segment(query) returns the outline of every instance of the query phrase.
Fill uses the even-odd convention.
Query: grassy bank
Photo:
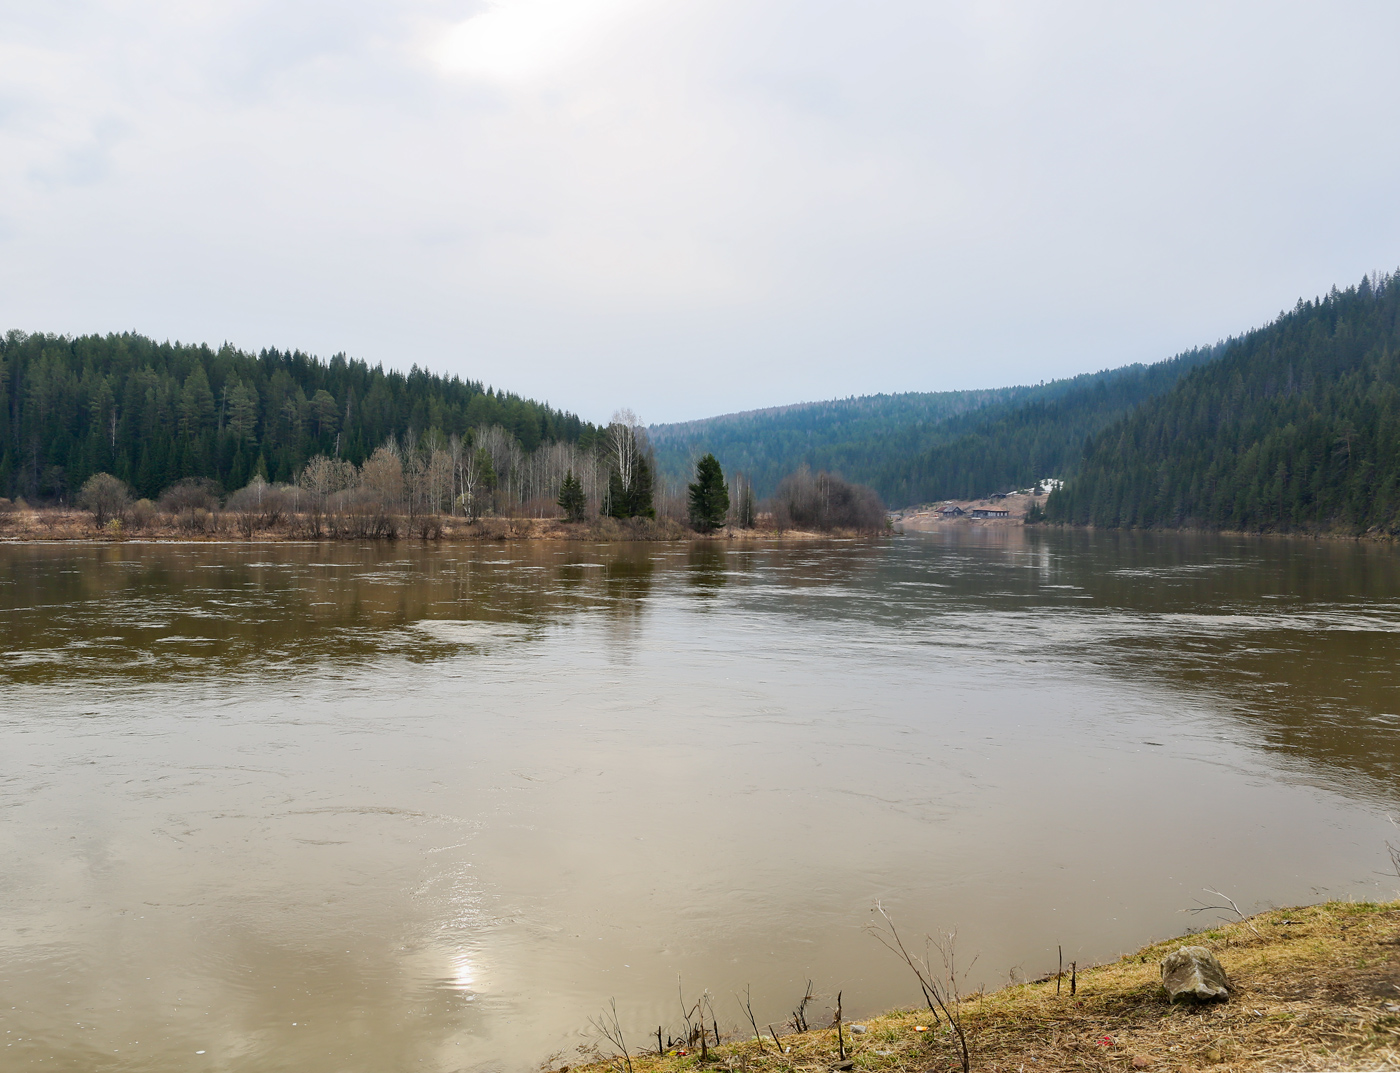
[[[1073,996],[1068,977],[1017,985],[963,999],[961,1016],[971,1049],[971,1068],[978,1071],[1123,1070],[1189,1071],[1334,1070],[1400,1070],[1400,903],[1336,903],[1274,911],[1188,937],[1154,943],[1111,964],[1080,970]],[[785,1035],[779,1027],[780,1054],[774,1040],[731,1042],[710,1048],[708,1067],[691,1051],[629,1057],[634,1073],[678,1073],[705,1068],[762,1073],[815,1073],[844,1067],[832,1028]],[[951,1032],[924,1007],[863,1020],[864,1033],[843,1032],[850,1069],[859,1071],[959,1070],[961,1065]],[[1232,995],[1227,1003],[1198,1006],[1170,1005],[1160,983],[1159,960],[1183,944],[1213,949],[1228,973]],[[586,1067],[590,1072],[627,1067],[621,1057]]]

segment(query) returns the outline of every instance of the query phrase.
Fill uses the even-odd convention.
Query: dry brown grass
[[[765,529],[740,530],[727,528],[708,534],[698,534],[672,519],[596,519],[580,524],[566,524],[557,519],[493,517],[471,521],[455,516],[438,516],[428,526],[433,539],[451,541],[559,540],[597,542],[641,541],[726,542],[767,543],[841,538],[866,538],[870,535],[841,531],[829,533]],[[255,529],[250,539],[239,530],[232,514],[222,512],[207,530],[192,531],[167,514],[157,514],[143,524],[133,520],[99,530],[88,512],[58,508],[0,510],[0,542],[116,541],[125,540],[185,542],[254,541],[259,543],[309,540],[297,519],[288,519],[273,527]],[[400,518],[395,526],[402,540],[424,539],[424,520]],[[361,537],[326,537],[321,539],[359,541]]]
[[[1055,980],[1017,985],[966,1000],[964,1016],[973,1049],[974,1071],[1121,1071],[1147,1069],[1162,1073],[1208,1069],[1217,1073],[1275,1070],[1400,1070],[1400,903],[1330,903],[1318,906],[1274,911],[1185,938],[1155,943],[1112,964],[1079,971],[1078,994],[1070,998],[1067,977],[1057,997]],[[960,1068],[950,1037],[925,1011],[898,1011],[865,1021],[865,1034],[845,1036],[855,1071],[952,1071]],[[762,1052],[753,1041],[727,1043],[712,1051],[709,1068],[747,1073],[826,1073],[838,1064],[836,1032],[824,1030],[780,1037],[786,1053],[778,1055],[770,1038]],[[1160,984],[1159,960],[1181,945],[1203,945],[1215,951],[1230,978],[1229,1002],[1202,1006],[1170,1005]],[[684,1073],[698,1068],[696,1056],[632,1056],[637,1073]]]

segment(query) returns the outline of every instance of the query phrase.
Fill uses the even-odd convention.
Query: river
[[[1378,546],[1286,540],[986,528],[887,540],[773,545],[415,544],[33,544],[0,546],[0,1017],[4,1070],[509,1071],[576,1063],[608,1004],[637,1048],[708,988],[721,1026],[738,1028],[745,987],[761,1024],[781,1024],[812,979],[816,1024],[841,990],[848,1018],[918,1001],[915,982],[868,931],[880,902],[910,937],[954,929],[967,987],[1036,976],[1064,961],[1095,962],[1219,917],[1186,912],[1222,890],[1246,910],[1334,897],[1393,897],[1400,880],[1381,877],[1400,790],[1400,552]]]

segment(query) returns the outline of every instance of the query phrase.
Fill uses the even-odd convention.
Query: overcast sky
[[[1162,357],[1264,322],[1295,301],[1400,265],[1400,3],[1371,3],[944,3],[904,0],[0,0],[0,328],[71,333],[134,330],[159,338],[290,348],[460,373],[600,419],[627,405],[649,423],[849,394],[1004,385]]]

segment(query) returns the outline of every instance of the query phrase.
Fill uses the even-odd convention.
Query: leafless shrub
[[[78,498],[79,506],[92,513],[95,525],[100,528],[105,527],[110,519],[124,520],[131,503],[131,495],[126,483],[108,473],[97,473],[83,485]]]
[[[886,526],[886,511],[878,495],[873,489],[848,482],[838,476],[824,472],[813,473],[806,466],[781,481],[771,504],[771,512],[780,528],[801,528],[822,530],[847,529],[862,531],[880,531]]]
[[[176,515],[201,509],[209,513],[217,512],[221,501],[221,490],[216,482],[207,478],[193,477],[181,480],[167,488],[159,495],[159,503],[162,510],[169,514]]]
[[[219,515],[201,506],[179,512],[172,520],[174,526],[189,533],[208,534],[217,531]]]
[[[143,530],[148,528],[154,520],[157,512],[155,504],[149,499],[143,498],[132,505],[129,514],[129,520],[131,527],[135,530]]]
[[[971,1073],[970,1048],[962,1017],[962,999],[956,966],[955,949],[956,932],[949,932],[939,942],[926,935],[924,957],[916,957],[909,952],[898,933],[893,920],[881,904],[877,902],[876,910],[884,920],[884,926],[874,925],[870,930],[884,946],[906,963],[918,980],[927,1006],[936,1024],[941,1016],[947,1024],[957,1045],[963,1073]],[[931,950],[938,950],[943,972],[937,973],[931,968]]]
[[[287,489],[276,485],[270,485],[259,476],[229,497],[227,508],[234,516],[236,525],[245,538],[250,538],[256,530],[276,527],[285,519],[291,504],[291,496]]]
[[[444,528],[442,515],[436,513],[429,514],[418,514],[412,521],[413,529],[422,540],[437,540],[442,538]]]

